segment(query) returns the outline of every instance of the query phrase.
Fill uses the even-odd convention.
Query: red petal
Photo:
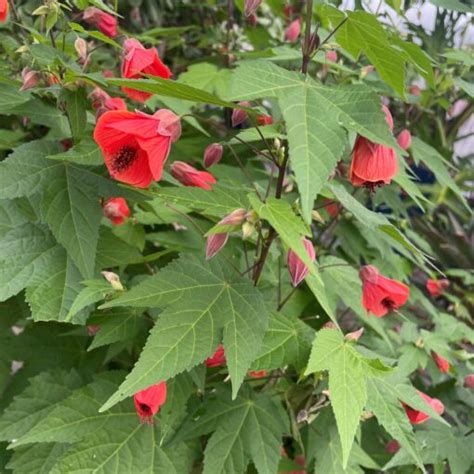
[[[161,178],[162,172],[170,151],[171,145],[171,141],[170,137],[158,136],[155,138],[145,140],[138,138],[138,142],[140,146],[148,155],[148,165],[154,180],[159,181]]]

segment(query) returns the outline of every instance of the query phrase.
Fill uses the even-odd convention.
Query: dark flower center
[[[392,301],[389,297],[385,297],[381,302],[382,305],[389,310],[395,309],[396,307],[396,306],[393,300]]]
[[[114,156],[113,163],[113,172],[120,172],[130,167],[137,157],[137,149],[129,146],[124,146],[118,150]]]
[[[147,414],[151,414],[151,410],[149,406],[146,404],[142,404],[144,403],[140,404],[140,408],[143,413]]]
[[[367,181],[363,184],[369,191],[373,193],[375,192],[377,187],[381,187],[385,184],[384,181],[381,180],[376,182],[371,182]]]

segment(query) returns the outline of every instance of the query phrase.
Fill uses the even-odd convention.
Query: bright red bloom
[[[98,28],[102,33],[111,38],[117,37],[117,18],[95,7],[87,7],[83,14],[83,18],[85,22]]]
[[[249,371],[248,374],[251,377],[255,379],[266,377],[268,373],[266,370],[261,370],[257,371]]]
[[[397,138],[397,142],[400,147],[404,150],[406,150],[410,147],[411,143],[411,138],[412,140],[411,134],[408,129],[403,129],[400,133]]]
[[[295,42],[298,38],[300,34],[301,30],[301,20],[302,19],[298,18],[297,19],[291,22],[285,30],[284,35],[285,40],[289,42]]]
[[[465,388],[474,389],[474,374],[469,374],[464,377],[464,381],[463,385]]]
[[[308,273],[309,269],[301,259],[297,255],[294,251],[290,249],[287,256],[287,262],[288,268],[292,281],[292,285],[295,287],[299,285],[304,279]],[[313,263],[316,258],[315,250],[311,241],[306,238],[302,240],[306,250],[309,257]]]
[[[256,116],[257,123],[262,126],[269,125],[273,124],[273,118],[269,115],[260,114]]]
[[[172,144],[178,139],[181,133],[180,118],[168,109],[161,109],[152,115],[148,115],[142,112],[114,111],[109,111],[100,116],[95,127],[94,138],[101,149],[110,175],[117,180],[137,187],[144,188],[148,187],[153,179],[159,181]]]
[[[337,52],[333,50],[329,50],[331,51],[327,51],[325,55],[326,60],[332,62],[337,62],[338,56],[337,57]]]
[[[433,351],[431,351],[431,355],[434,361],[438,367],[440,371],[440,372],[445,373],[449,372],[450,367],[450,363],[444,358],[439,354]]]
[[[419,424],[425,422],[431,416],[424,412],[414,409],[410,407],[404,403],[401,403],[409,419],[412,424]],[[444,411],[444,405],[440,400],[430,397],[426,394],[418,390],[417,392],[426,402],[438,415],[442,415]]]
[[[111,221],[113,225],[122,225],[127,217],[130,215],[130,210],[125,199],[121,197],[115,198],[110,198],[105,204],[103,208],[103,212],[106,217]]]
[[[221,366],[226,364],[226,359],[224,351],[224,348],[222,344],[220,344],[214,354],[210,358],[206,359],[205,363],[207,367],[214,367]]]
[[[129,79],[140,79],[144,74],[168,79],[171,77],[171,71],[161,60],[155,47],[147,49],[136,39],[127,39],[124,43],[124,51],[125,53],[122,64],[122,77]],[[139,102],[144,102],[153,94],[124,87],[122,89],[130,98]]]
[[[441,295],[444,291],[444,290],[448,288],[450,284],[449,280],[445,279],[437,280],[428,279],[426,283],[426,287],[431,296],[436,297]]]
[[[213,175],[207,172],[197,170],[197,169],[181,161],[175,161],[171,167],[171,172],[172,176],[186,186],[199,187],[208,190],[212,190],[211,184],[215,184],[216,180]]]
[[[360,278],[363,284],[362,291],[362,305],[368,312],[372,312],[377,317],[381,317],[385,315],[392,309],[396,309],[405,304],[408,299],[410,292],[409,288],[402,283],[384,276],[380,274],[377,268],[371,265],[367,265],[362,268],[359,273]]]
[[[159,410],[161,406],[165,403],[167,395],[167,386],[165,381],[151,386],[146,389],[139,392],[134,395],[134,402],[137,413],[142,423],[153,424],[152,418]]]
[[[7,20],[9,8],[8,0],[0,0],[0,22],[4,23]]]

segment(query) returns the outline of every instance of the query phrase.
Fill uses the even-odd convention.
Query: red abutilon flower
[[[209,367],[214,367],[221,366],[226,364],[226,359],[224,351],[224,348],[222,344],[220,344],[214,354],[205,361],[206,366]]]
[[[9,8],[8,0],[0,0],[0,22],[4,23],[7,20]]]
[[[397,142],[400,147],[404,150],[406,150],[410,148],[411,142],[412,136],[411,138],[411,134],[408,129],[403,129],[399,134],[397,138]]]
[[[385,315],[392,309],[396,309],[405,304],[408,299],[410,292],[409,288],[402,283],[384,276],[380,274],[377,268],[371,265],[366,265],[360,270],[359,275],[362,282],[362,305],[367,311],[372,313],[377,317],[381,317]]]
[[[111,221],[113,225],[122,225],[130,214],[130,210],[125,199],[121,197],[117,197],[115,198],[111,198],[107,201],[103,207],[103,212],[106,217]]]
[[[260,114],[256,116],[256,118],[258,125],[262,126],[269,125],[273,124],[273,118],[269,115],[264,114]]]
[[[266,370],[261,370],[257,371],[249,371],[248,374],[251,377],[255,379],[266,377],[268,373]]]
[[[301,30],[301,20],[302,19],[298,18],[297,19],[291,22],[285,30],[284,35],[284,39],[289,42],[295,42],[298,38],[300,34]]]
[[[41,76],[39,72],[31,69],[28,67],[24,67],[21,73],[22,81],[22,86],[19,91],[24,91],[33,88],[37,86],[41,78]]]
[[[327,51],[325,55],[326,60],[330,62],[337,62],[338,56],[337,57],[337,52],[333,50],[329,50],[331,51]]]
[[[385,451],[390,454],[394,454],[399,451],[400,447],[401,447],[397,440],[393,439],[387,443],[385,447]]]
[[[165,381],[151,386],[146,389],[139,392],[134,395],[134,402],[137,413],[142,423],[153,424],[152,418],[159,410],[161,406],[165,403],[167,395],[167,386]]]
[[[309,269],[301,259],[297,255],[294,251],[290,249],[287,256],[287,262],[288,268],[292,281],[292,285],[295,287],[299,285],[304,279],[308,273]],[[303,243],[310,260],[314,262],[316,256],[314,248],[312,242],[308,239],[304,238]]]
[[[422,423],[430,418],[430,415],[424,412],[414,409],[402,402],[402,405],[409,419],[412,424],[418,424]],[[444,406],[442,402],[436,398],[432,398],[426,394],[418,390],[417,392],[425,401],[438,415],[442,415],[444,411]]]
[[[449,280],[445,279],[435,280],[431,279],[427,279],[426,286],[427,290],[431,296],[436,297],[441,295],[444,291],[444,290],[448,288],[450,284]]]
[[[464,381],[463,385],[465,388],[474,389],[474,374],[469,374],[464,377]]]
[[[215,164],[219,163],[222,158],[223,154],[223,146],[218,143],[212,143],[206,147],[204,153],[203,164],[207,169]]]
[[[99,117],[94,132],[94,138],[103,153],[106,165],[113,179],[141,188],[147,188],[153,180],[159,181],[172,144],[178,139],[181,133],[180,118],[168,109],[160,109],[151,116],[142,112],[114,111],[108,111]]]
[[[112,15],[105,12],[95,7],[87,7],[83,14],[83,18],[85,22],[98,28],[102,33],[111,38],[117,37],[117,18]]]
[[[436,364],[441,373],[445,373],[449,372],[450,367],[450,363],[444,358],[439,354],[433,351],[431,351],[431,356]]]
[[[244,122],[248,119],[248,114],[245,110],[237,109],[233,109],[231,117],[231,123],[233,127],[235,127],[243,123]],[[242,101],[237,104],[243,107],[250,107],[250,103],[247,101]]]
[[[127,39],[124,43],[124,56],[121,69],[122,77],[129,79],[140,79],[144,74],[168,79],[171,77],[171,71],[161,60],[155,47],[147,49],[136,39]],[[124,87],[122,89],[130,98],[139,102],[144,102],[153,94]]]
[[[207,237],[206,248],[206,260],[210,260],[212,258],[224,247],[227,242],[229,234],[227,233],[215,233],[217,234],[212,234]]]
[[[181,161],[175,161],[171,167],[171,172],[172,176],[184,185],[194,187],[199,187],[208,190],[212,190],[211,184],[215,184],[217,182],[213,175],[207,172],[200,171],[186,163]]]

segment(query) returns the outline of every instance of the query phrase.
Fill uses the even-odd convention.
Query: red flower
[[[255,379],[266,377],[268,373],[266,370],[262,370],[258,371],[249,371],[248,374],[251,377]]]
[[[402,402],[402,404],[409,419],[412,424],[419,424],[425,421],[431,417],[426,413],[412,408]],[[444,410],[444,405],[440,400],[430,397],[426,394],[418,390],[416,391],[438,415],[443,414]]]
[[[111,38],[117,37],[117,18],[95,7],[87,7],[83,14],[83,18],[85,22],[89,24],[97,27],[102,33]]]
[[[270,125],[273,123],[273,120],[271,116],[269,115],[260,114],[256,116],[257,123],[261,126]]]
[[[153,424],[152,418],[159,410],[161,406],[165,403],[167,395],[167,386],[165,381],[151,386],[146,389],[139,392],[134,395],[134,402],[137,413],[142,423]]]
[[[431,355],[434,361],[438,367],[440,371],[440,372],[445,373],[449,372],[450,367],[450,363],[444,358],[439,354],[433,351],[431,351]]]
[[[175,161],[171,167],[171,173],[173,177],[186,186],[199,187],[208,190],[212,190],[211,184],[215,184],[216,180],[212,174],[203,171],[199,171],[195,168],[181,161]]]
[[[291,22],[285,30],[284,35],[285,40],[289,42],[295,42],[298,38],[300,34],[301,30],[301,20],[302,19],[298,18],[297,19]]]
[[[365,186],[373,191],[375,187],[390,183],[392,179],[398,172],[398,165],[395,150],[384,145],[376,144],[364,137],[358,136],[354,145],[349,175],[351,182],[354,186]],[[393,130],[393,119],[390,112],[386,106],[381,106],[386,116],[386,120],[389,125],[391,130]]]
[[[293,250],[289,249],[287,257],[287,263],[289,272],[292,280],[292,286],[297,287],[306,276],[309,271],[309,269]],[[308,255],[312,262],[316,257],[315,251],[313,245],[311,241],[305,238],[303,239],[303,243],[306,249]]]
[[[113,225],[122,225],[124,222],[126,217],[130,216],[130,210],[125,199],[121,197],[115,198],[110,198],[105,204],[103,208],[103,212],[106,217],[110,219]]]
[[[205,363],[207,367],[214,367],[221,366],[226,364],[226,359],[224,351],[224,348],[222,344],[220,344],[215,352],[212,357],[206,359]]]
[[[143,45],[136,39],[127,39],[124,43],[124,49],[125,53],[122,65],[122,77],[130,79],[139,79],[144,74],[150,75],[167,79],[171,78],[171,72],[167,66],[162,62],[158,55],[156,48],[145,49]],[[123,91],[132,99],[141,102],[146,101],[152,94],[145,92],[123,87]]]
[[[426,287],[431,296],[436,297],[441,295],[444,291],[444,290],[448,288],[450,284],[449,280],[445,279],[437,280],[428,279],[426,283]]]
[[[103,106],[107,111],[118,110],[127,110],[127,106],[123,98],[117,97],[109,97],[109,98],[105,100]]]
[[[8,0],[0,0],[0,22],[4,23],[7,20],[9,8]]]
[[[412,136],[411,138],[411,134],[408,129],[403,129],[400,133],[397,138],[397,142],[400,147],[404,150],[406,150],[410,148],[411,142]]]
[[[392,279],[387,278],[379,273],[378,269],[371,265],[363,267],[359,273],[360,278],[363,284],[362,291],[362,304],[367,311],[372,313],[377,317],[381,317],[385,315],[392,309],[396,309],[405,304],[408,299],[410,292],[409,288],[402,283]]]
[[[465,388],[474,389],[474,374],[469,374],[464,377],[464,381],[463,385]]]
[[[167,109],[161,109],[151,116],[141,112],[115,111],[109,111],[100,116],[94,131],[94,138],[101,149],[110,175],[117,180],[141,188],[146,188],[154,180],[159,181],[172,144],[179,138],[181,131],[179,117]]]

